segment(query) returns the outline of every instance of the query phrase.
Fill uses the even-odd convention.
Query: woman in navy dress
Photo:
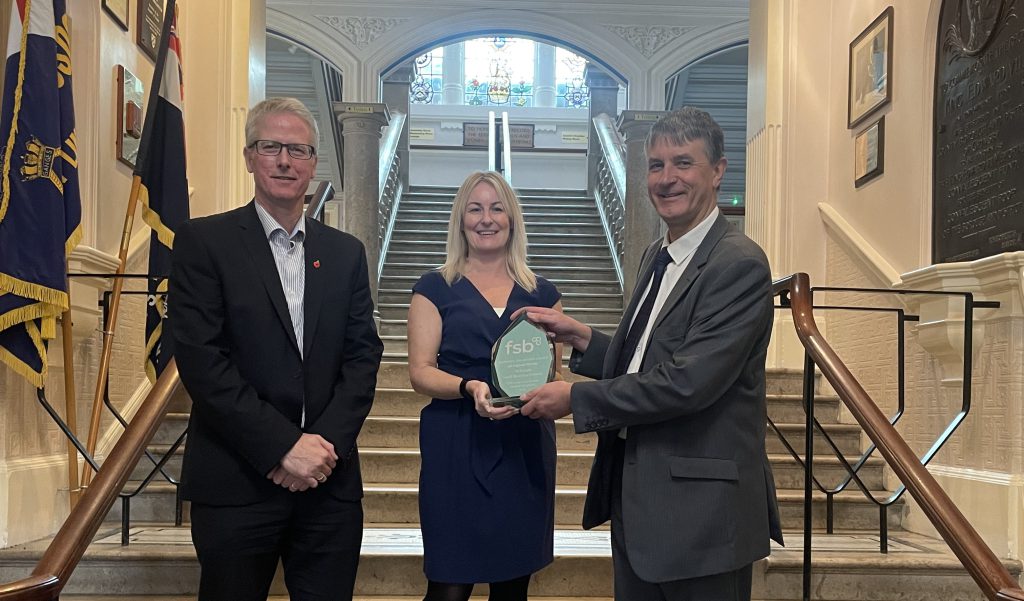
[[[421,412],[419,437],[422,462],[419,486],[420,519],[424,546],[424,569],[429,583],[425,601],[462,601],[470,598],[475,583],[490,583],[490,601],[526,601],[530,575],[553,561],[554,497],[556,447],[553,422],[523,418],[513,407],[494,408],[488,400],[499,395],[490,379],[491,345],[511,323],[510,315],[523,306],[539,305],[561,309],[559,293],[551,283],[533,274],[526,264],[526,234],[518,197],[502,176],[494,172],[473,172],[456,193],[448,231],[446,260],[441,269],[424,274],[414,286],[408,321],[410,382],[416,391],[434,398]]]

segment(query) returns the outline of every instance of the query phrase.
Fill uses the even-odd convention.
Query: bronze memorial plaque
[[[1014,0],[944,0],[941,10],[938,37],[934,107],[933,204],[933,259],[934,263],[966,261],[1024,248],[1024,111],[1024,18]]]

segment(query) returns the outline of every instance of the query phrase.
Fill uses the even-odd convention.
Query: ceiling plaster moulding
[[[367,47],[394,27],[409,20],[405,18],[357,17],[343,17],[332,15],[315,15],[315,18],[324,23],[339,33],[357,47],[362,49]]]
[[[644,57],[649,58],[671,42],[684,36],[695,28],[694,26],[670,26],[644,25],[630,25],[626,26],[620,25],[604,24],[605,28],[619,36],[640,52]]]
[[[651,2],[593,2],[589,0],[563,0],[559,2],[548,0],[519,0],[514,4],[517,10],[587,16],[596,14],[663,17],[667,16],[704,19],[709,18],[716,19],[747,18],[749,11],[749,0],[710,0],[702,2],[691,2],[681,5],[679,0],[663,0]],[[347,9],[365,12],[381,11],[406,13],[412,10],[426,9],[432,12],[446,10],[465,11],[468,7],[474,10],[509,9],[509,3],[504,0],[349,0],[344,3]],[[268,7],[293,13],[318,10],[322,8],[336,8],[339,0],[304,0],[300,2],[285,0],[267,0]]]

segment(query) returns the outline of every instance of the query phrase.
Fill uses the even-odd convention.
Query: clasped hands
[[[331,474],[339,459],[332,444],[318,434],[303,433],[299,439],[280,461],[267,475],[274,483],[293,492],[304,491],[324,483]]]

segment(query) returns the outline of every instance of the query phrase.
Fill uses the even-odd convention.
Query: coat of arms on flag
[[[65,259],[81,238],[81,212],[72,89],[71,35],[65,0],[16,0],[12,2],[0,120],[0,300],[0,360],[39,388],[46,379],[46,340],[56,336],[56,318],[69,307]]]

